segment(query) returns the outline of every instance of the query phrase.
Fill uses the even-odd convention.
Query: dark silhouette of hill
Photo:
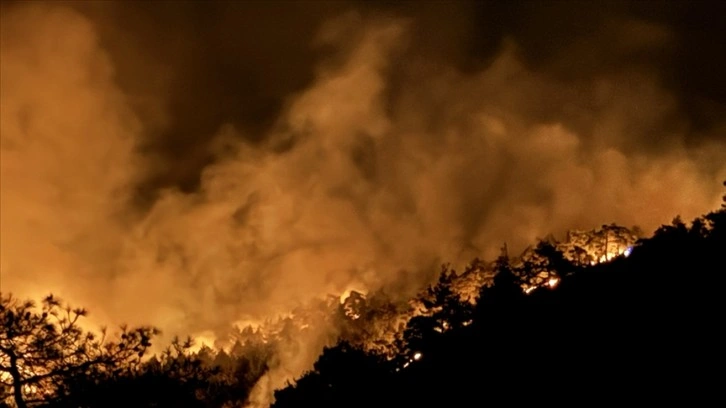
[[[407,328],[408,355],[402,360],[384,361],[344,344],[326,350],[315,367],[295,384],[277,392],[275,408],[307,406],[325,407],[497,405],[508,406],[530,403],[575,405],[684,403],[692,406],[706,404],[720,394],[719,367],[723,364],[725,337],[720,333],[726,307],[723,294],[726,269],[726,211],[722,209],[699,218],[687,225],[677,218],[672,224],[659,228],[652,238],[639,241],[630,255],[592,266],[574,266],[550,246],[539,245],[562,280],[555,288],[541,287],[526,295],[521,288],[523,279],[504,256],[497,261],[494,285],[482,288],[475,308],[446,294],[450,280],[444,275],[430,291],[438,294],[428,307],[438,312],[412,319]],[[448,319],[449,330],[440,330],[442,319]]]

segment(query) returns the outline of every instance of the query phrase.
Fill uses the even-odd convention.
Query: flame
[[[411,365],[413,362],[421,360],[423,356],[421,352],[415,352],[414,355],[405,362],[402,367],[404,369]],[[396,372],[401,371],[397,367]]]
[[[212,331],[205,331],[192,336],[194,341],[190,349],[191,352],[198,353],[203,347],[214,348],[217,340],[217,338]]]
[[[620,256],[628,257],[632,252],[634,246],[621,246],[614,251],[610,251],[605,255],[601,258],[600,262],[608,262]]]
[[[258,330],[262,328],[264,324],[260,321],[256,320],[245,319],[241,319],[234,322],[234,326],[236,326],[240,328],[250,328],[253,330]]]
[[[344,304],[347,299],[352,295],[352,292],[356,292],[364,296],[364,298],[367,294],[367,291],[361,290],[354,288],[348,288],[339,296],[339,300],[340,304]]]
[[[544,283],[540,285],[524,285],[523,284],[522,289],[525,294],[529,294],[536,289],[540,287],[548,287],[552,289],[556,287],[559,283],[560,279],[556,277],[551,277]]]
[[[340,303],[343,307],[345,315],[349,318],[353,320],[358,320],[361,316],[359,309],[360,305],[364,303],[366,296],[364,292],[359,291],[352,289],[347,289],[340,297]]]

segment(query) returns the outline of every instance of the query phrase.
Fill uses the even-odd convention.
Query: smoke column
[[[223,333],[236,321],[257,321],[286,312],[311,299],[352,288],[373,290],[389,283],[411,289],[427,283],[442,262],[466,263],[477,256],[491,259],[503,242],[520,249],[547,234],[613,222],[650,231],[679,214],[687,219],[718,207],[726,166],[723,119],[695,127],[680,97],[654,67],[639,62],[638,54],[667,53],[680,39],[668,26],[625,16],[603,25],[581,44],[576,41],[539,68],[530,64],[516,39],[505,37],[487,62],[467,70],[420,50],[422,16],[355,10],[323,16],[307,44],[318,56],[273,114],[267,126],[247,126],[221,119],[207,135],[190,124],[178,132],[206,158],[194,161],[196,180],[191,185],[173,184],[170,169],[179,164],[162,160],[160,134],[191,118],[173,115],[172,86],[162,79],[144,87],[122,76],[147,69],[159,78],[174,74],[175,65],[144,59],[120,61],[122,47],[105,45],[106,13],[51,3],[3,4],[1,56],[0,259],[2,291],[36,298],[50,292],[90,309],[95,323],[157,324],[166,334]],[[313,362],[331,328],[302,341],[303,353],[289,357],[287,376],[298,374]],[[609,54],[634,63],[589,74],[590,44],[607,45]],[[570,67],[581,75],[561,76],[562,67]],[[208,102],[195,99],[202,117]]]

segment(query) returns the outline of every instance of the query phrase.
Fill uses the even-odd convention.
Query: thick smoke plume
[[[222,119],[211,133],[197,135],[194,147],[206,156],[194,187],[157,183],[164,168],[159,161],[159,133],[174,126],[166,84],[145,88],[143,95],[116,71],[118,48],[104,47],[102,19],[92,12],[51,4],[3,5],[1,57],[1,290],[36,297],[51,291],[90,309],[98,322],[159,325],[168,335],[210,332],[220,337],[234,322],[253,322],[281,314],[320,296],[352,289],[373,290],[389,284],[407,291],[426,283],[442,262],[466,263],[475,257],[492,258],[505,240],[511,248],[520,248],[547,234],[613,222],[649,231],[680,213],[685,219],[717,207],[726,170],[725,122],[693,127],[678,95],[639,54],[667,53],[680,39],[667,25],[621,17],[537,67],[528,62],[516,39],[505,39],[487,63],[469,70],[421,51],[420,22],[415,16],[351,11],[325,20],[309,43],[320,56],[303,87],[285,96],[269,126],[248,127]],[[289,357],[287,376],[305,369],[315,358],[331,329],[325,328]],[[606,45],[613,60],[633,62],[585,75],[595,52],[587,44]],[[136,69],[160,67],[139,56]],[[568,66],[580,75],[562,76]],[[163,71],[173,76],[174,63]],[[195,100],[203,113],[205,100]]]

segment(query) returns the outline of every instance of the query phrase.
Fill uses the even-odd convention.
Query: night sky
[[[489,67],[509,41],[516,44],[519,63],[561,86],[583,89],[599,77],[638,72],[657,81],[673,98],[689,130],[680,136],[689,144],[714,136],[726,105],[726,35],[725,30],[726,6],[720,1],[678,1],[586,2],[582,1],[396,2],[295,1],[271,2],[160,2],[109,3],[81,2],[74,7],[94,22],[101,45],[113,60],[118,85],[136,100],[137,113],[154,132],[147,146],[165,165],[148,179],[147,191],[172,184],[188,191],[199,187],[199,173],[213,158],[204,150],[221,123],[232,123],[244,132],[247,139],[258,143],[277,122],[288,97],[309,87],[315,81],[315,70],[322,62],[344,57],[335,46],[317,46],[312,42],[322,23],[354,9],[363,18],[397,18],[409,21],[404,45],[385,74],[387,109],[399,96],[407,78],[412,81],[411,66],[422,60],[441,69],[447,67],[471,75]],[[571,119],[570,127],[578,124],[562,112],[540,112],[537,119],[546,121]],[[639,148],[657,149],[663,140],[660,132],[642,140]],[[162,110],[166,120],[157,117]]]

